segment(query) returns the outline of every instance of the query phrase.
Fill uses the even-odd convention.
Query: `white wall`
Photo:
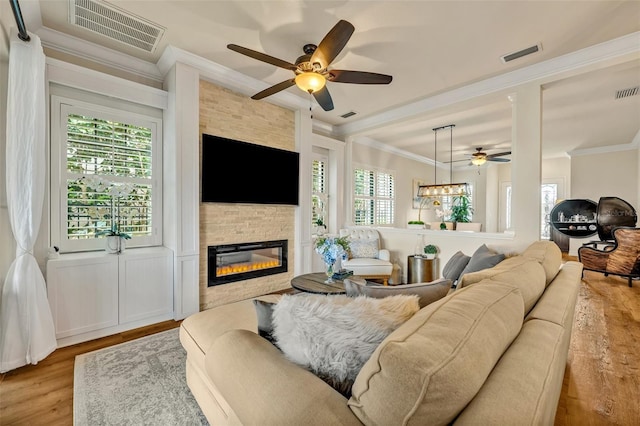
[[[408,221],[418,219],[419,209],[412,209],[412,187],[414,178],[429,183],[433,183],[433,166],[418,161],[403,157],[356,142],[352,144],[352,164],[358,164],[392,172],[395,176],[396,204],[395,209],[396,213],[394,226],[400,228],[406,227]],[[437,219],[434,212],[423,210],[421,218],[424,222]],[[351,223],[351,216],[345,218],[346,223]],[[438,176],[445,171],[438,169]],[[429,219],[432,215],[434,219]]]
[[[9,36],[10,28],[15,25],[9,2],[0,2],[0,288],[1,288],[15,253],[15,244],[8,217],[6,194],[6,124],[8,74],[9,42]]]
[[[640,210],[638,202],[638,176],[639,170],[637,149],[625,151],[576,156],[571,159],[571,186],[570,197],[577,199],[590,199],[596,202],[603,196],[613,196],[618,197],[633,205],[636,210]]]

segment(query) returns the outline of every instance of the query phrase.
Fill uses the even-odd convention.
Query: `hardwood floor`
[[[164,322],[75,345],[58,349],[36,365],[25,366],[0,375],[0,425],[4,426],[17,425],[56,425],[67,426],[73,424],[73,392],[74,366],[75,356],[142,337],[148,335],[178,327],[181,322],[171,321]]]
[[[626,426],[640,425],[640,281],[634,280],[633,288],[629,288],[627,278],[605,277],[600,273],[585,271],[578,298],[567,366],[555,421],[555,425],[622,425]]]
[[[630,426],[640,424],[640,299],[640,281],[635,281],[633,288],[628,288],[626,280],[618,277],[606,277],[586,270],[578,298],[569,356],[555,423],[560,426],[587,425],[619,425]],[[167,321],[162,323],[59,349],[35,366],[26,366],[0,375],[0,425],[73,425],[73,369],[75,356],[81,354],[179,326],[179,322]]]

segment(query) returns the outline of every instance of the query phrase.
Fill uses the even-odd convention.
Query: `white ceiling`
[[[355,25],[355,33],[329,68],[375,72],[393,75],[390,85],[364,85],[327,83],[336,108],[328,113],[314,107],[314,119],[332,125],[337,133],[349,132],[415,155],[433,158],[433,127],[454,124],[454,161],[466,158],[479,146],[489,153],[509,150],[511,145],[511,106],[504,90],[447,108],[417,108],[405,118],[407,105],[426,105],[453,90],[467,87],[516,70],[523,72],[547,61],[558,60],[564,55],[640,31],[640,1],[356,1],[352,0],[256,1],[130,1],[114,0],[109,3],[166,28],[157,50],[151,53],[136,49],[68,23],[68,0],[22,0],[23,9],[39,9],[42,27],[83,39],[156,64],[167,46],[173,46],[234,70],[259,81],[258,91],[292,77],[291,72],[253,59],[227,49],[226,44],[233,43],[291,62],[301,55],[304,43],[317,44],[341,18]],[[640,130],[640,95],[615,101],[615,91],[640,85],[640,55],[637,48],[634,55],[593,68],[590,72],[573,73],[545,84],[543,95],[543,156],[553,157],[576,150],[633,143]],[[539,43],[543,51],[504,64],[499,57]],[[449,155],[448,143],[441,144],[439,135],[438,161]],[[308,96],[294,86],[285,91],[307,100]],[[345,120],[340,115],[350,111],[358,113]],[[274,101],[277,95],[257,102]]]

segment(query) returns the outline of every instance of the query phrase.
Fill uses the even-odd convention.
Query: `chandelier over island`
[[[440,202],[436,199],[447,196],[453,196],[468,195],[469,193],[468,184],[464,182],[462,183],[453,183],[452,174],[452,132],[455,125],[454,124],[433,128],[435,141],[434,152],[434,183],[432,184],[419,186],[417,196],[423,198],[429,198],[434,199],[434,205],[440,205]],[[450,176],[449,183],[441,184],[437,184],[437,135],[439,131],[448,128],[450,131]]]

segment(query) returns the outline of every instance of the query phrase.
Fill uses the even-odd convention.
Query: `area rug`
[[[176,328],[110,347],[77,356],[75,360],[74,377],[74,426],[95,425],[209,425],[186,384],[185,371],[186,353],[179,341],[179,330]]]

